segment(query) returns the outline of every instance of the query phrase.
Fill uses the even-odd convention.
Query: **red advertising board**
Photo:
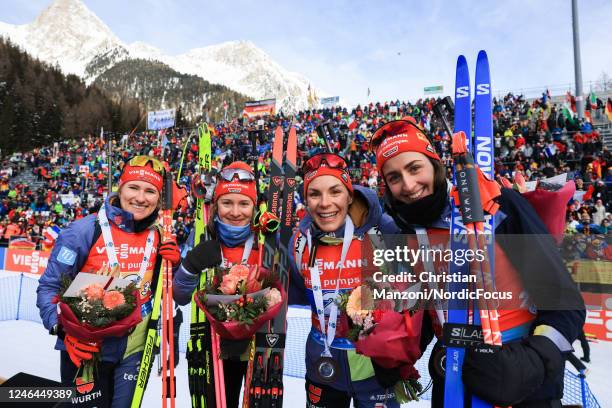
[[[589,336],[594,336],[601,341],[612,341],[612,294],[594,293],[582,292],[583,299],[584,299],[587,311],[586,320],[584,328],[585,333]]]
[[[5,253],[6,255],[4,269],[10,272],[21,272],[37,274],[42,274],[46,268],[49,258],[50,252],[40,251],[34,251],[27,249],[20,249],[8,248]]]
[[[252,117],[268,115],[275,115],[275,110],[276,100],[274,99],[246,102],[243,112],[243,116]]]

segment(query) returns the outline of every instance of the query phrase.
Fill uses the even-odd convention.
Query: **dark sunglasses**
[[[321,167],[324,162],[326,167],[348,171],[348,164],[344,158],[336,154],[330,153],[318,153],[309,158],[303,165],[302,168],[303,174],[309,173]]]

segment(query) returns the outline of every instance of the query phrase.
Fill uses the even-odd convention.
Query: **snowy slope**
[[[8,378],[20,372],[24,372],[60,382],[59,365],[59,352],[54,350],[55,338],[47,333],[41,324],[27,321],[5,321],[0,323],[0,360],[2,364],[0,368],[0,377]],[[304,407],[306,399],[303,379],[285,376],[283,380],[285,388],[285,402],[288,407]],[[187,376],[187,365],[184,354],[181,354],[179,364],[176,369],[177,383],[176,407],[190,407]],[[161,378],[153,373],[143,399],[142,407],[161,407]],[[408,404],[404,407],[415,408],[422,408],[429,407],[429,401],[422,401]]]
[[[90,83],[100,74],[121,60],[132,58],[139,58],[163,61],[178,72],[197,75],[212,83],[221,84],[255,99],[277,98],[278,107],[291,112],[308,107],[308,80],[300,75],[286,70],[250,41],[234,41],[191,50],[181,55],[164,55],[162,51],[141,41],[127,45],[117,38],[107,25],[103,22],[79,0],[56,0],[40,14],[34,22],[17,26],[0,22],[0,35],[8,38],[32,55],[53,65],[58,64],[64,72],[76,74]]]
[[[59,381],[59,352],[53,350],[55,340],[53,336],[48,335],[41,324],[27,321],[2,321],[0,325],[0,362],[0,377],[8,378],[19,372],[24,372]],[[612,343],[608,342],[591,343],[591,357],[592,363],[588,365],[587,381],[602,407],[612,406],[612,389],[609,385],[610,367],[612,360]],[[289,406],[301,407],[305,405],[305,395],[303,379],[284,376],[285,398]],[[180,363],[177,369],[177,407],[189,407],[188,399],[187,370],[184,354],[181,354]],[[143,406],[148,407],[160,407],[161,379],[153,375],[145,394]],[[404,405],[408,408],[422,408],[431,406],[428,400]],[[578,343],[573,346],[580,351]]]

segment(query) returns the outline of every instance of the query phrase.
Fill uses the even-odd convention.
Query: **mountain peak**
[[[20,27],[23,31],[27,51],[39,58],[52,64],[59,63],[64,71],[68,73],[73,73],[83,77],[86,64],[93,56],[107,52],[111,49],[124,47],[123,45],[106,24],[101,20],[79,0],[56,0],[51,4],[31,23]]]
[[[55,0],[30,24],[15,26],[0,23],[0,35],[5,35],[32,55],[52,65],[58,64],[65,73],[75,74],[89,82],[120,61],[131,58],[139,58],[164,62],[178,72],[199,76],[214,84],[221,84],[253,99],[276,98],[278,106],[288,112],[307,107],[308,81],[300,75],[285,70],[264,51],[249,40],[237,40],[190,50],[180,55],[167,55],[157,48],[142,42],[135,42],[127,46],[80,0]]]
[[[79,0],[55,0],[52,4],[47,7],[36,19],[30,26],[34,29],[43,29],[47,31],[56,30],[62,35],[68,34],[80,37],[92,37],[108,36],[114,40],[119,41],[115,36],[107,25],[101,20]]]

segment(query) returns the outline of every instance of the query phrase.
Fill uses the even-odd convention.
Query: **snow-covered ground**
[[[24,372],[54,380],[60,381],[59,364],[59,352],[54,350],[55,337],[49,335],[41,324],[28,321],[5,321],[0,323],[0,377],[8,378],[20,372]],[[303,379],[285,376],[284,380],[286,405],[297,408],[305,406],[306,398]],[[177,382],[177,390],[176,407],[190,407],[187,377],[187,365],[184,354],[181,354],[179,364],[176,370]],[[144,396],[143,407],[160,407],[161,385],[161,378],[153,373]],[[414,408],[429,407],[428,400],[409,405]]]
[[[53,350],[55,338],[49,335],[41,324],[28,321],[2,321],[0,325],[0,377],[8,378],[20,372],[24,372],[59,381],[59,352]],[[589,370],[587,377],[588,383],[602,407],[612,406],[612,389],[608,382],[611,371],[610,364],[612,360],[612,343],[605,342],[591,343],[591,357],[592,363],[588,364]],[[285,399],[291,407],[300,407],[305,406],[304,380],[292,377],[284,377]],[[180,363],[176,371],[177,377],[177,392],[176,407],[190,407],[187,380],[187,370],[184,355],[181,355]],[[144,398],[143,407],[161,407],[160,397],[161,393],[161,379],[153,374]],[[429,401],[422,401],[415,403],[405,404],[406,407],[420,408],[429,406]],[[574,346],[578,350],[577,355],[582,356],[578,343]]]

